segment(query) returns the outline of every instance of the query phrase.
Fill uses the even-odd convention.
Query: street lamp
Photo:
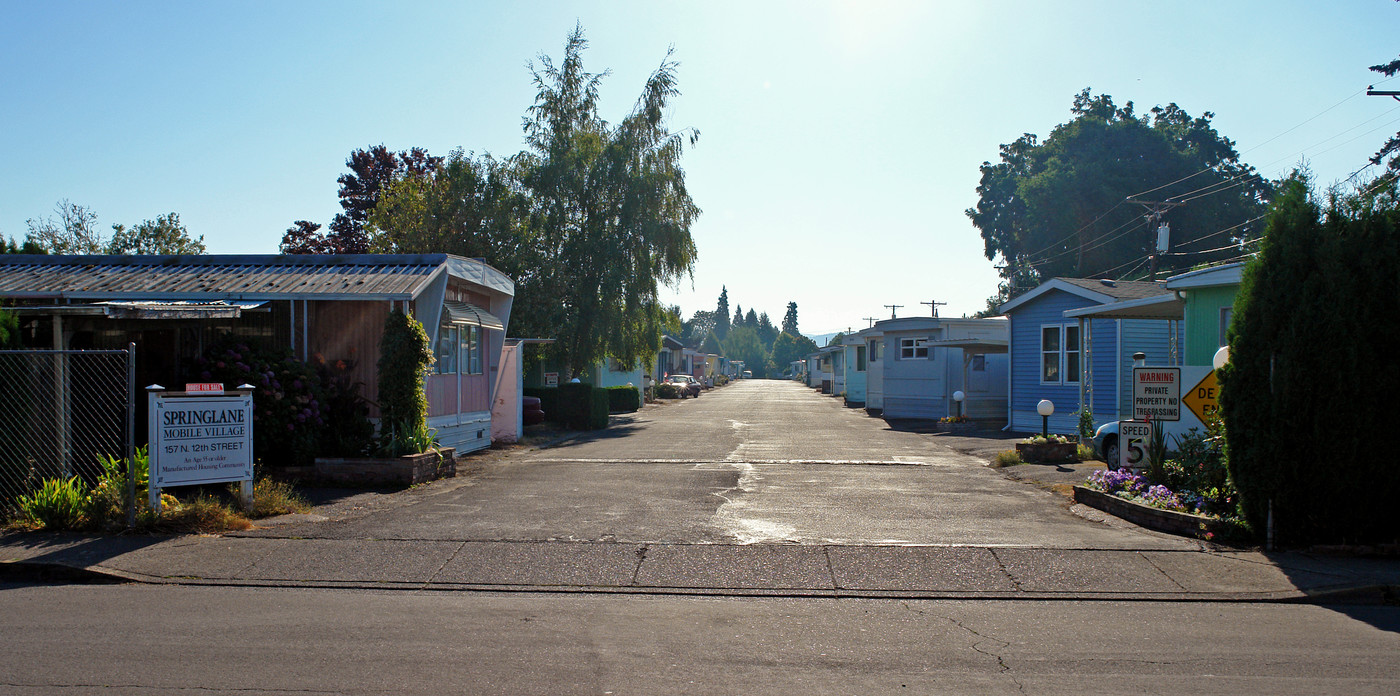
[[[957,390],[952,395],[953,400],[957,403],[957,415],[960,419],[962,415],[962,403],[965,399],[965,395],[963,391]]]
[[[1221,369],[1224,365],[1228,364],[1230,356],[1229,346],[1223,346],[1217,350],[1213,357],[1212,362],[1213,368],[1217,370]]]
[[[1037,405],[1037,412],[1042,416],[1043,422],[1043,437],[1048,438],[1048,417],[1054,413],[1054,405],[1049,399],[1042,399]]]

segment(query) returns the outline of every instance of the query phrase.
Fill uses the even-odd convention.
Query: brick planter
[[[1130,501],[1117,496],[1076,485],[1073,490],[1075,500],[1146,528],[1177,535],[1204,538],[1207,533],[1218,535],[1226,527],[1225,523],[1213,518],[1182,512],[1166,510]]]
[[[455,448],[443,448],[436,451],[390,458],[316,458],[314,464],[315,476],[320,482],[365,486],[410,486],[442,478],[455,477]]]
[[[1065,462],[1078,461],[1078,442],[1068,442],[1066,443],[1056,443],[1036,444],[1018,443],[1014,446],[1024,462],[1040,463]]]

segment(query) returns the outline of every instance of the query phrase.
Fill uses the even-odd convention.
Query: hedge
[[[1259,256],[1246,267],[1229,331],[1230,363],[1220,371],[1221,406],[1227,434],[1229,472],[1240,494],[1242,512],[1257,534],[1262,534],[1271,511],[1280,544],[1394,542],[1400,535],[1400,468],[1395,467],[1388,435],[1393,429],[1393,408],[1386,407],[1400,390],[1400,333],[1394,326],[1400,310],[1400,214],[1393,187],[1369,200],[1355,195],[1314,199],[1305,180],[1286,181],[1269,217]]]
[[[525,389],[525,395],[541,398],[541,406],[547,421],[561,424],[571,429],[584,430],[607,428],[610,409],[610,397],[608,389],[597,389],[586,383],[566,383],[557,387]]]
[[[608,387],[604,391],[609,395],[609,410],[615,412],[633,412],[641,409],[640,393],[635,387],[629,386]]]

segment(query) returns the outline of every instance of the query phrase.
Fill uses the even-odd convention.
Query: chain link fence
[[[88,351],[0,351],[0,508],[13,511],[18,497],[33,490],[46,479],[79,476],[92,485],[102,471],[98,456],[125,459],[132,426],[130,404],[134,391],[134,354],[128,350],[92,350]]]

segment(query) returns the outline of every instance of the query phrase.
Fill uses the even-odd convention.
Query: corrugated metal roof
[[[504,330],[504,324],[500,319],[484,309],[471,303],[461,302],[448,300],[444,302],[444,307],[448,315],[450,323],[479,326],[484,328],[496,330]]]
[[[513,282],[498,271],[481,262],[438,254],[416,255],[210,255],[188,256],[62,256],[0,255],[0,298],[141,299],[373,299],[412,300],[439,271],[450,265],[450,271],[470,270],[474,280],[513,294]]]

